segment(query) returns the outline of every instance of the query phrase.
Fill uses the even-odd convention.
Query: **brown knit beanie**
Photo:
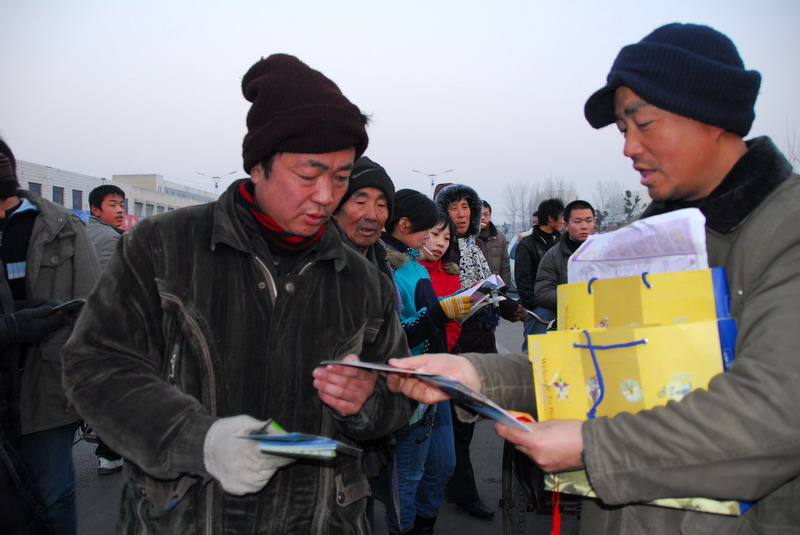
[[[244,169],[248,174],[252,167],[275,152],[313,153],[328,153],[355,147],[357,160],[365,151],[368,143],[366,128],[367,117],[344,96],[336,84],[318,71],[312,69],[296,57],[285,54],[274,54],[253,64],[242,80],[243,95],[252,105],[247,116],[248,131],[243,142],[243,157]]]

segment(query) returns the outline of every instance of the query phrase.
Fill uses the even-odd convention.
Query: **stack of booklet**
[[[286,433],[279,424],[271,420],[267,427],[276,434],[259,433],[241,436],[240,438],[259,441],[259,449],[264,453],[288,457],[299,458],[329,459],[334,458],[340,453],[357,456],[361,453],[360,449],[326,437],[319,436],[296,432]]]

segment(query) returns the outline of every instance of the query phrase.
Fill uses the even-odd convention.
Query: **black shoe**
[[[495,513],[485,505],[482,501],[479,500],[475,502],[465,503],[458,503],[457,505],[464,510],[471,516],[482,519],[492,519]]]
[[[434,526],[438,517],[425,517],[417,514],[415,519],[415,523],[413,528],[410,533],[412,535],[433,535],[434,531]]]

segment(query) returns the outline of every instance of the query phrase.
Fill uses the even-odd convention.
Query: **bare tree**
[[[532,215],[538,208],[539,204],[546,199],[556,197],[567,203],[577,198],[576,190],[573,183],[567,181],[562,177],[555,177],[551,175],[543,180],[520,180],[504,187],[503,194],[506,213],[511,220],[511,232],[517,232],[526,230],[530,227]]]
[[[540,203],[545,200],[551,198],[560,198],[565,204],[577,199],[577,193],[574,184],[566,180],[562,177],[555,177],[551,174],[547,179],[541,180],[536,182],[534,187],[530,193],[528,202],[529,210],[531,214],[537,210]]]
[[[528,212],[528,208],[529,182],[525,180],[519,180],[516,182],[505,186],[502,193],[503,197],[506,216],[511,219],[511,232],[517,232],[521,229],[524,230],[529,223],[531,212]]]
[[[793,127],[790,133],[787,125],[787,147],[786,156],[787,158],[796,170],[800,169],[800,142],[797,137],[796,127]]]
[[[593,203],[599,217],[598,226],[607,225],[612,223],[616,223],[622,220],[624,212],[624,199],[625,197],[623,184],[618,180],[604,180],[596,182]]]

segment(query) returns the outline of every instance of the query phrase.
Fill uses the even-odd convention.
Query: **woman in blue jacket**
[[[436,205],[424,195],[414,190],[404,189],[396,192],[392,217],[386,224],[382,238],[387,248],[387,257],[395,271],[395,280],[402,300],[401,319],[412,354],[448,352],[445,324],[452,319],[459,319],[468,313],[470,305],[469,297],[451,296],[440,300],[434,291],[427,269],[417,261],[417,255],[424,246],[430,230],[441,219]],[[391,468],[391,499],[386,500],[386,518],[390,533],[432,533],[438,510],[444,500],[445,490],[455,465],[451,414],[448,401],[431,406],[421,404],[408,424],[395,434],[396,444],[393,464]]]

